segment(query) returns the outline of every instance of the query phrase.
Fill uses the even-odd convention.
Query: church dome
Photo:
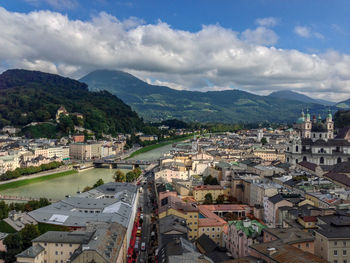
[[[299,117],[296,123],[298,124],[301,124],[305,122],[305,118],[304,117],[300,117],[300,119]]]

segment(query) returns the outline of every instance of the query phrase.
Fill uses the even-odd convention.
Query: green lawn
[[[0,222],[0,232],[9,233],[15,233],[16,231],[16,230],[12,228],[9,224],[2,220]]]
[[[0,185],[0,191],[12,188],[16,188],[22,186],[35,183],[44,181],[52,179],[77,173],[78,172],[74,170],[70,170],[68,171],[62,172],[48,175],[40,177],[35,178],[27,179],[22,180],[8,183]]]
[[[143,153],[159,148],[163,146],[177,142],[183,141],[185,140],[193,137],[193,135],[189,135],[189,136],[179,138],[167,141],[162,142],[155,144],[147,146],[144,147],[136,151],[130,155],[127,159],[131,158],[140,154]]]

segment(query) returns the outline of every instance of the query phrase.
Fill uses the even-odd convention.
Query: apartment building
[[[249,246],[253,244],[262,242],[263,238],[262,237],[262,230],[267,227],[256,220],[244,219],[246,220],[238,220],[229,222],[228,232],[225,244],[224,244],[234,258],[243,257],[248,256],[250,251]]]
[[[315,254],[328,261],[332,263],[346,263],[350,262],[350,216],[334,215],[324,216],[318,217],[319,221],[319,228],[315,230]]]
[[[197,186],[193,187],[193,195],[194,199],[198,202],[203,203],[207,194],[211,194],[213,201],[214,201],[221,195],[226,195],[228,196],[230,192],[230,190],[229,188],[225,188],[219,185],[199,185],[201,186]]]
[[[314,242],[315,238],[311,233],[303,231],[303,230],[295,227],[291,227],[289,228],[264,228],[263,231],[263,242],[270,242],[276,240],[282,240],[284,244],[285,243],[293,246],[304,251],[309,253],[314,254]]]
[[[71,232],[49,231],[42,235],[32,240],[32,246],[16,256],[18,263],[58,263],[69,262],[73,263],[96,262],[106,263],[115,262],[121,263],[126,262],[127,257],[126,228],[117,223],[110,223],[112,224],[99,225],[97,229],[91,232],[89,231],[75,231]]]
[[[74,143],[70,145],[70,158],[80,160],[90,160],[96,158],[101,158],[101,150],[102,144],[100,143],[94,143],[90,144],[84,143]]]
[[[19,159],[17,155],[6,155],[4,156],[0,156],[0,174],[7,173],[5,172],[10,171],[15,170],[15,169],[20,167]]]

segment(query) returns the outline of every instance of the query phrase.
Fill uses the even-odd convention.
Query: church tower
[[[304,123],[303,122],[302,133],[302,138],[311,138],[311,133],[312,125],[310,116],[308,108],[307,111]],[[302,112],[302,117],[304,114],[304,112]]]
[[[328,110],[328,114],[326,119],[327,135],[328,139],[333,139],[334,137],[334,123],[332,119],[332,115],[330,110]]]

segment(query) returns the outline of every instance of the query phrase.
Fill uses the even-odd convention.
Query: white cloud
[[[77,0],[26,0],[24,1],[35,6],[38,6],[44,3],[49,5],[54,8],[59,10],[68,9],[73,9],[77,7],[78,5],[78,4]]]
[[[12,68],[16,67],[40,70],[77,78],[95,69],[119,69],[127,71],[145,80],[152,79],[152,83],[165,84],[178,89],[205,90],[236,88],[253,92],[264,93],[280,89],[291,89],[311,94],[317,97],[337,99],[347,99],[342,95],[350,93],[350,56],[332,50],[325,53],[312,55],[293,50],[279,49],[267,46],[277,41],[275,33],[264,27],[240,33],[215,25],[209,25],[196,32],[191,32],[173,29],[167,24],[160,21],[156,24],[147,24],[137,19],[122,21],[103,12],[89,21],[71,20],[62,14],[48,11],[37,11],[26,14],[10,12],[0,7],[0,59],[2,68]]]
[[[294,29],[294,32],[298,35],[302,37],[308,38],[309,36],[310,38],[311,32],[310,34],[310,29],[307,27],[300,26],[296,26]]]
[[[257,25],[265,27],[272,27],[278,24],[278,19],[277,19],[273,17],[268,17],[264,18],[259,18],[255,20],[257,21],[255,21]]]
[[[278,37],[274,31],[269,29],[265,27],[259,27],[254,30],[248,29],[243,32],[242,32],[241,36],[244,41],[251,44],[262,45],[272,45],[276,43],[277,43]]]
[[[313,32],[309,27],[303,26],[297,26],[294,28],[294,32],[298,35],[305,38],[315,37],[316,38],[323,39],[324,37],[321,33],[317,32]]]

